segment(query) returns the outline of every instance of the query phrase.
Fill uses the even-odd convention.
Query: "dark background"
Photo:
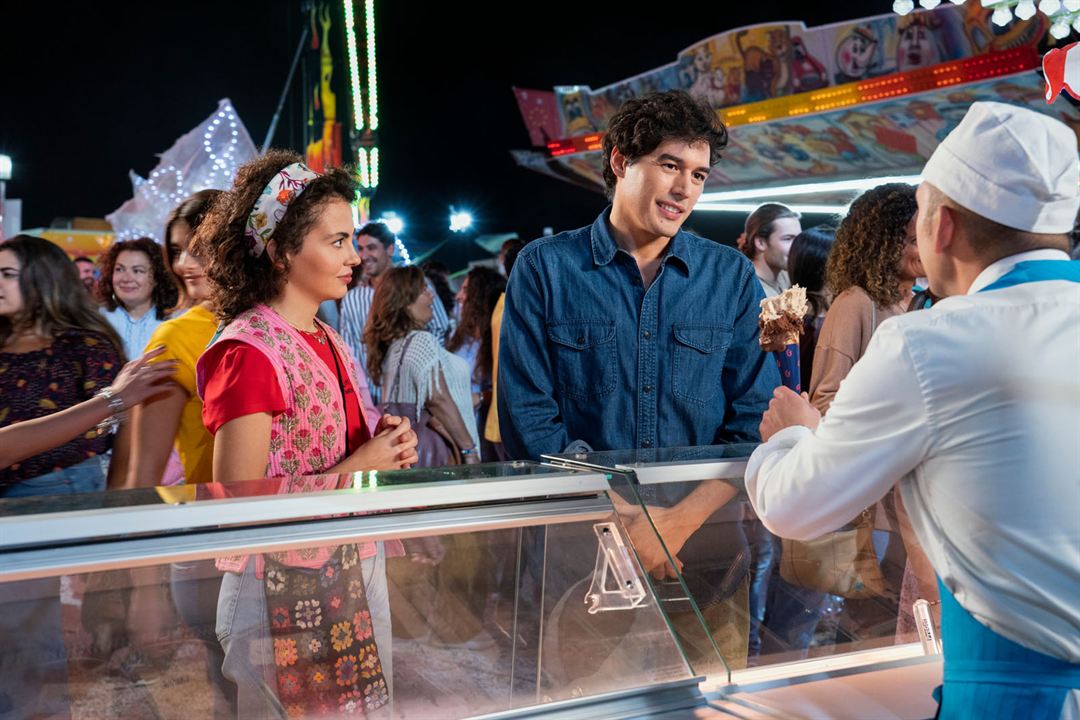
[[[559,231],[590,223],[606,202],[601,195],[515,166],[508,150],[530,146],[511,86],[549,90],[556,84],[581,84],[598,88],[673,61],[680,50],[721,31],[767,21],[800,20],[812,26],[891,11],[888,0],[858,3],[751,2],[631,5],[626,3],[548,5],[396,2],[376,0],[379,80],[381,175],[372,213],[394,210],[408,221],[405,235],[434,241],[446,235],[448,205],[473,210],[479,232],[516,232],[528,240],[548,225]],[[4,79],[0,85],[0,151],[13,157],[14,175],[7,196],[23,199],[23,227],[47,226],[55,217],[103,217],[131,196],[128,168],[144,176],[156,165],[156,155],[210,114],[219,98],[230,97],[258,147],[267,131],[305,20],[298,0],[271,0],[262,2],[114,3],[8,3],[3,14]],[[740,230],[743,217],[695,212],[687,224],[719,241],[732,242]],[[294,91],[275,135],[274,145],[302,149],[303,113]]]

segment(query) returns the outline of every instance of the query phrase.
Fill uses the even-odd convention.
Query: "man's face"
[[[789,251],[794,239],[802,231],[799,219],[795,218],[781,218],[774,221],[772,231],[767,239],[757,238],[755,240],[758,251],[763,257],[768,266],[775,274],[787,269]]]
[[[87,290],[92,290],[95,284],[94,272],[95,268],[94,263],[85,260],[75,262],[79,272],[79,276],[82,283]]]
[[[936,217],[939,213],[937,206],[938,199],[927,183],[923,182],[918,187],[916,193],[917,208],[915,232],[918,251],[921,266],[929,281],[930,289],[936,296],[941,297],[945,296],[944,280],[941,270],[940,258],[933,251],[933,243],[936,230]]]
[[[392,247],[387,249],[378,238],[367,235],[359,235],[358,240],[358,249],[362,265],[364,277],[370,280],[378,278],[391,267]]]
[[[616,172],[617,179],[613,201],[621,217],[630,225],[627,229],[632,233],[657,237],[671,237],[676,234],[700,197],[710,170],[710,148],[706,142],[688,143],[682,140],[673,139],[662,142],[653,152],[629,162],[615,150],[612,154],[613,164],[621,166],[624,173]]]

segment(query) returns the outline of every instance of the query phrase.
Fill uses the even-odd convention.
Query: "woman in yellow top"
[[[178,451],[186,484],[212,482],[213,439],[202,423],[202,403],[195,388],[195,365],[216,331],[218,321],[209,306],[210,289],[200,258],[190,253],[194,232],[221,191],[204,190],[189,197],[170,214],[166,226],[165,262],[180,286],[180,315],[161,324],[154,332],[148,344],[150,348],[163,347],[162,359],[176,360],[176,369],[167,391],[145,403],[134,412],[132,422],[132,450],[127,487],[152,487],[160,485],[173,447]],[[221,578],[212,560],[172,563],[169,569],[170,594],[177,613],[194,634],[204,642],[207,649],[205,667],[215,717],[236,717],[236,687],[220,673],[224,656],[215,634],[216,610]],[[161,620],[168,615],[163,607],[141,607],[141,615]],[[159,584],[164,579],[155,575],[151,580]]]
[[[213,438],[205,429],[201,418],[202,404],[195,387],[195,363],[216,332],[217,320],[209,306],[209,285],[200,259],[191,254],[189,247],[196,228],[220,191],[204,190],[189,197],[170,214],[166,227],[165,263],[181,287],[180,316],[161,324],[154,332],[148,344],[149,348],[164,347],[163,359],[176,360],[177,367],[168,391],[139,407],[133,415],[133,446],[127,481],[127,487],[151,487],[160,485],[174,443],[183,466],[185,482],[189,484],[211,482],[212,475]]]

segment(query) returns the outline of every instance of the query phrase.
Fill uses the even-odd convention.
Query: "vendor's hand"
[[[111,384],[114,393],[122,399],[125,409],[129,409],[141,403],[150,397],[164,390],[162,384],[171,379],[177,366],[176,361],[170,360],[153,363],[149,362],[163,353],[166,349],[162,346],[146,353],[141,357],[125,364]]]
[[[805,392],[801,396],[786,387],[780,386],[775,389],[773,396],[759,426],[759,431],[763,442],[768,440],[779,431],[788,427],[799,425],[815,430],[820,422],[821,414],[809,401],[809,397]]]

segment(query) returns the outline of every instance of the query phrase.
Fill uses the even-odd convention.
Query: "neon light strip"
[[[699,199],[699,203],[722,203],[740,200],[778,198],[819,193],[852,191],[861,192],[886,183],[898,183],[917,184],[921,182],[921,175],[905,175],[903,176],[888,176],[816,183],[805,183],[774,187],[729,191],[709,192],[703,193]]]
[[[751,213],[758,207],[759,203],[699,203],[694,207],[694,211],[713,212],[720,212]],[[814,214],[841,214],[846,213],[848,206],[844,205],[807,204],[803,205],[792,204],[787,206],[796,212]]]
[[[717,112],[728,127],[780,119],[905,96],[951,86],[1029,70],[1039,66],[1039,52],[1030,46],[982,55],[920,69],[788,96],[748,104]]]
[[[379,183],[379,151],[378,147],[373,147],[370,152],[371,153],[370,188],[376,188]]]
[[[358,148],[357,163],[357,170],[359,178],[359,183],[362,188],[367,188],[371,187],[369,179],[369,172],[367,150],[362,148]]]
[[[352,97],[352,106],[355,130],[362,130],[364,126],[362,91],[360,85],[359,64],[356,43],[356,32],[354,19],[353,0],[343,0],[345,27]]]
[[[376,47],[375,31],[374,0],[365,0],[367,47],[368,76],[369,112],[370,127],[372,131],[378,130],[379,124],[377,88]]]

